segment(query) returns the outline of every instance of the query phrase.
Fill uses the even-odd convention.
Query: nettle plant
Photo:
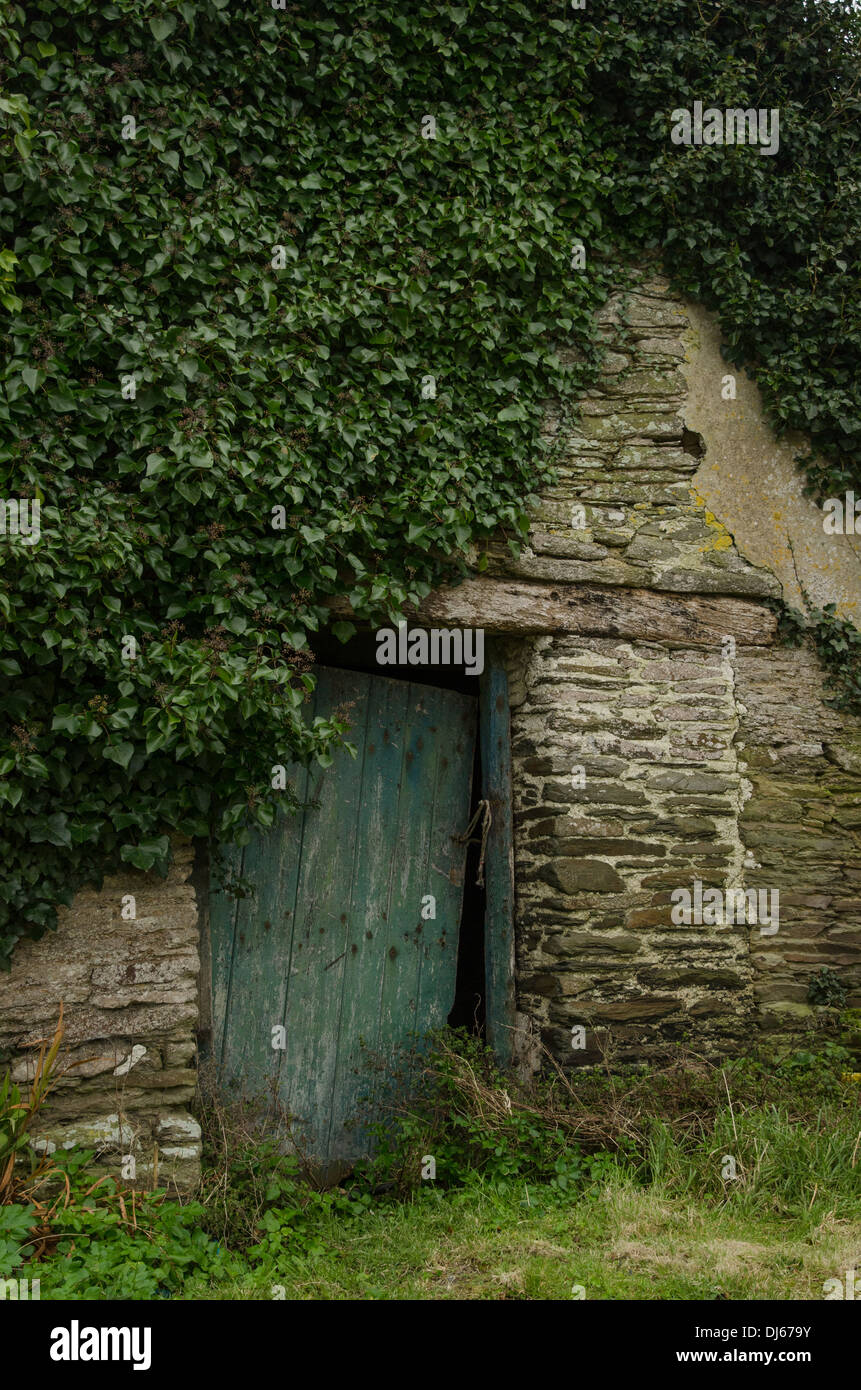
[[[436,584],[482,562],[482,542],[501,531],[516,549],[537,486],[552,475],[553,453],[538,437],[547,400],[573,403],[600,361],[593,313],[638,257],[661,251],[677,286],[721,312],[728,358],[756,373],[777,428],[805,428],[821,461],[807,466],[818,497],[859,482],[858,18],[849,3],[635,0],[577,10],[559,1],[403,5],[376,0],[288,5],[207,0],[68,0],[53,8],[7,3],[2,14],[0,301],[7,313],[0,413],[0,496],[41,504],[38,544],[0,535],[0,960],[7,965],[17,938],[40,936],[78,886],[124,864],[166,870],[170,831],[240,840],[275,818],[287,797],[270,785],[273,764],[331,758],[346,725],[308,717],[309,655],[333,594],[348,594],[359,620],[396,622]],[[670,111],[702,99],[727,106],[780,108],[780,152],[765,160],[752,148],[681,148],[670,141]]]

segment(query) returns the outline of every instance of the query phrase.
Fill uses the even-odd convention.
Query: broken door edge
[[[509,700],[507,674],[493,640],[488,639],[485,668],[480,678],[479,699],[479,734],[483,785],[481,795],[489,801],[493,820],[488,835],[485,869],[486,897],[485,940],[486,1036],[499,1065],[504,1068],[512,1064],[516,1007],[515,988],[514,887],[513,820]]]

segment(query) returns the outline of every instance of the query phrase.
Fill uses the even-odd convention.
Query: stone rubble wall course
[[[53,1035],[62,1001],[65,1027],[61,1076],[33,1136],[44,1146],[65,1147],[73,1143],[96,1150],[96,1164],[118,1173],[123,1154],[135,1157],[136,1178],[126,1185],[151,1186],[154,1176],[160,1186],[186,1191],[197,1185],[200,1159],[200,1129],[187,1110],[195,1092],[199,970],[197,905],[190,877],[194,863],[190,843],[176,841],[172,866],[166,879],[132,870],[106,880],[101,890],[82,890],[68,909],[60,909],[58,927],[37,942],[23,941],[16,950],[10,974],[0,974],[0,1058],[9,1057],[13,1079],[23,1085],[33,1076],[34,1043]],[[136,897],[136,920],[122,920],[122,897],[130,893]],[[162,1135],[183,1135],[181,1147],[163,1147]]]

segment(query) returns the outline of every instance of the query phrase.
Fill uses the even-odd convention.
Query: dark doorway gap
[[[350,640],[343,644],[328,630],[322,630],[311,637],[312,653],[317,664],[343,669],[358,670],[390,679],[410,681],[421,684],[449,689],[478,698],[479,692],[479,676],[466,674],[462,668],[447,666],[418,665],[410,666],[378,664],[376,660],[377,645],[376,630],[367,628],[357,632]]]
[[[454,1005],[448,1017],[448,1025],[454,1028],[461,1027],[484,1038],[485,1028],[485,987],[484,944],[486,897],[485,887],[477,885],[477,877],[480,855],[481,823],[473,832],[467,850],[459,939],[458,962]],[[470,810],[470,822],[475,814],[482,794],[482,770],[480,752],[481,740],[477,736],[475,749]]]

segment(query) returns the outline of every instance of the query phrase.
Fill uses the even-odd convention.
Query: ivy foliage
[[[252,825],[271,825],[286,794],[271,788],[272,765],[332,756],[346,725],[308,716],[309,652],[334,595],[347,593],[360,620],[396,619],[443,578],[454,578],[500,529],[516,548],[535,491],[554,463],[538,432],[547,399],[574,400],[599,361],[592,316],[633,255],[661,251],[678,285],[721,312],[729,359],[754,369],[777,428],[804,428],[818,451],[808,479],[820,496],[859,479],[858,17],[849,3],[632,0],[575,10],[558,0],[466,0],[462,5],[356,0],[273,7],[271,0],[68,0],[51,9],[8,2],[2,13],[0,300],[8,315],[0,410],[0,496],[40,502],[40,539],[0,535],[0,962],[7,964],[16,940],[55,925],[56,905],[119,864],[166,870],[169,830],[246,841]],[[781,109],[780,152],[671,145],[669,112],[697,101]],[[572,268],[572,246],[585,244],[587,269]]]
[[[778,637],[784,644],[797,647],[807,641],[813,645],[826,678],[826,703],[853,716],[861,716],[861,632],[851,622],[837,615],[835,604],[827,604],[821,610],[808,602],[806,613],[779,602],[772,605],[778,613]]]
[[[623,17],[624,40],[606,39],[601,51],[609,56],[610,80],[603,99],[628,159],[614,206],[621,200],[636,241],[643,240],[662,247],[665,266],[677,287],[719,314],[725,358],[755,376],[776,432],[802,431],[813,447],[801,460],[809,492],[821,500],[861,483],[861,223],[858,194],[861,171],[861,13],[854,0],[765,0],[752,6],[742,0],[673,0],[660,4],[637,0],[613,8]],[[765,156],[749,146],[673,146],[666,136],[668,105],[690,110],[697,99],[706,107],[779,110],[779,151]]]

